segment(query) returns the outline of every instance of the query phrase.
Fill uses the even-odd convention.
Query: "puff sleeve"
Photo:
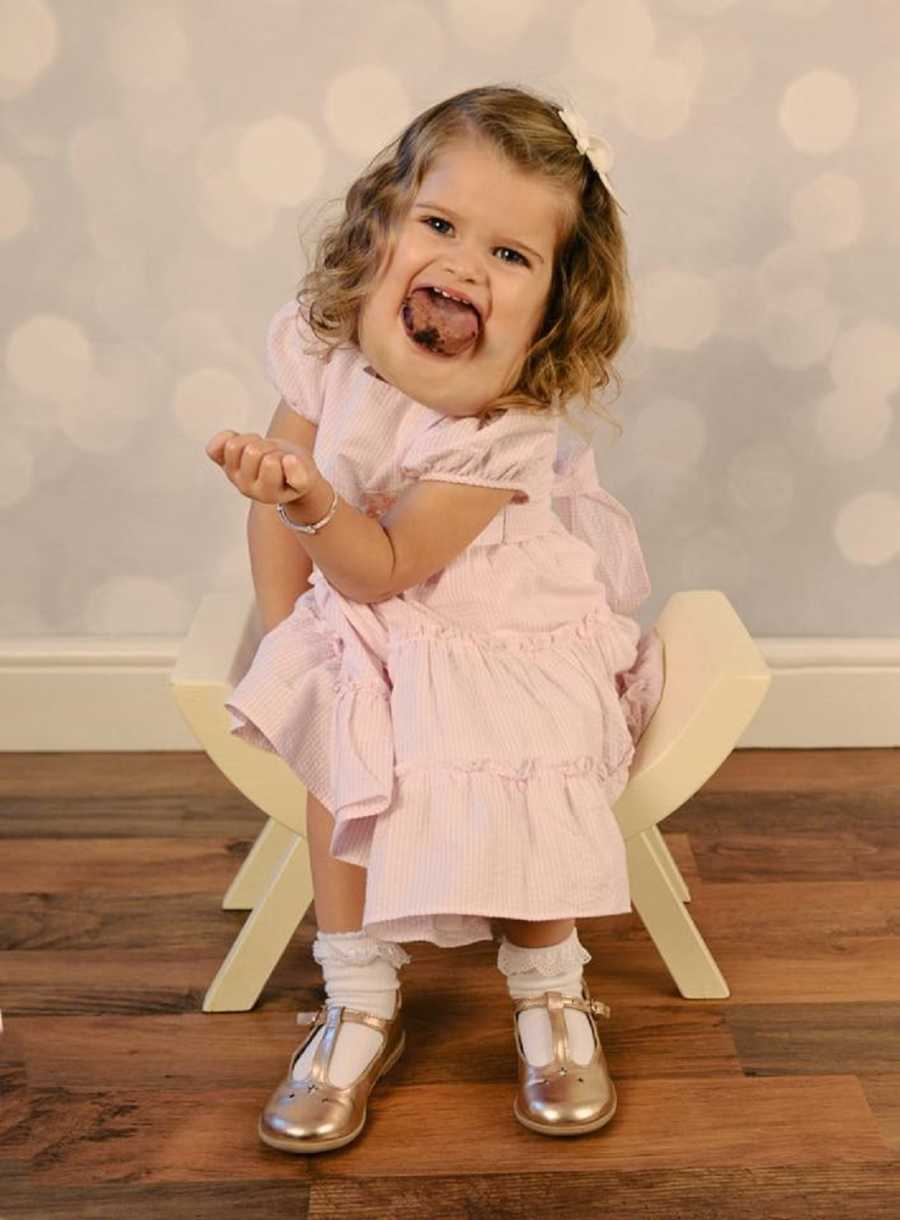
[[[295,299],[281,307],[270,321],[267,331],[265,349],[265,364],[267,378],[289,405],[299,414],[315,425],[320,421],[324,391],[324,379],[327,362],[322,356],[308,354],[304,349],[319,342],[301,313]]]
[[[545,494],[553,476],[553,463],[557,453],[558,419],[554,416],[511,407],[487,423],[476,417],[443,415],[415,436],[401,459],[401,475],[416,480],[434,480],[516,490],[514,500],[524,502]]]

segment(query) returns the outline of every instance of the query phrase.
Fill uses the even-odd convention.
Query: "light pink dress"
[[[536,920],[621,914],[631,910],[624,842],[612,809],[626,783],[636,743],[662,696],[663,643],[653,629],[644,635],[630,613],[648,596],[650,585],[633,521],[624,507],[597,484],[593,449],[581,442],[559,453],[559,419],[513,408],[483,427],[476,418],[442,415],[378,378],[357,346],[339,348],[326,360],[304,354],[298,334],[310,334],[293,300],[278,310],[267,331],[268,376],[287,403],[318,426],[314,450],[317,466],[342,496],[361,511],[377,517],[417,478],[515,489],[517,494],[462,554],[428,580],[378,604],[355,603],[334,590],[318,567],[290,615],[262,638],[254,660],[226,703],[231,731],[255,745],[277,752],[336,819],[331,854],[368,870],[363,926],[373,937],[454,946],[493,938],[496,917]]]

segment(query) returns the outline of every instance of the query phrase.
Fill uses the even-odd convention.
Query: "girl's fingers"
[[[232,432],[224,443],[224,465],[230,477],[234,480],[239,474],[246,445],[251,438],[249,434],[239,434]]]
[[[284,483],[281,452],[276,447],[264,455],[260,463],[259,477],[263,490],[273,495],[284,490]]]
[[[235,474],[235,482],[243,494],[255,498],[258,492],[266,493],[270,488],[277,490],[281,484],[280,452],[277,443],[270,439],[254,435],[246,436]]]
[[[248,489],[257,479],[260,460],[262,455],[261,444],[251,437],[247,441],[241,453],[237,473],[241,489],[246,495]]]
[[[211,459],[215,461],[220,465],[224,465],[224,448],[226,440],[230,437],[236,435],[232,430],[224,430],[214,435],[206,445],[206,452]]]
[[[277,439],[264,438],[257,434],[239,434],[231,430],[223,430],[207,443],[207,453],[222,466],[231,482],[246,496],[268,503],[277,503],[291,485],[287,479],[283,460],[289,456]],[[295,470],[295,482],[302,471]]]

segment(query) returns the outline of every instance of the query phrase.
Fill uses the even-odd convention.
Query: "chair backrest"
[[[663,640],[665,674],[662,698],[638,742],[627,785],[615,805],[615,815],[626,839],[657,824],[698,790],[729,755],[758,710],[771,683],[771,670],[725,593],[712,589],[680,591],[670,597],[654,626]]]

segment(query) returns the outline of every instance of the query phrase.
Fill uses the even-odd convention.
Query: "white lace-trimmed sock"
[[[584,965],[591,961],[591,956],[578,939],[576,927],[569,936],[557,944],[535,948],[515,945],[502,933],[498,954],[498,969],[505,975],[510,996],[514,999],[536,996],[548,990],[557,990],[568,996],[580,997]],[[534,1066],[543,1066],[553,1058],[550,1018],[546,1009],[532,1008],[518,1015],[519,1031],[527,1060]],[[589,1018],[585,1013],[567,1007],[563,1010],[570,1056],[579,1064],[587,1064],[593,1055],[595,1046]]]
[[[398,943],[373,939],[363,929],[354,932],[334,933],[318,932],[312,948],[314,958],[322,966],[328,1007],[344,1005],[387,1018],[393,1016],[398,998],[398,968],[411,960],[410,956]],[[340,1025],[328,1072],[329,1081],[339,1087],[344,1087],[360,1075],[381,1048],[384,1039],[378,1031],[357,1022],[347,1022]],[[320,1028],[298,1060],[292,1074],[294,1080],[302,1079],[307,1073],[324,1031]]]

